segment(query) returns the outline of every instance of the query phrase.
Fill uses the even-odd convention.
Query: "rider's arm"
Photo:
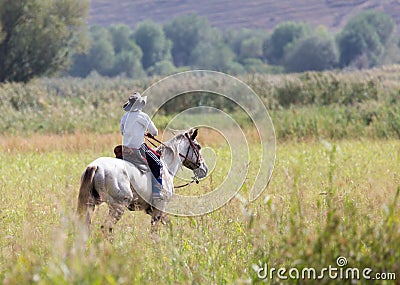
[[[126,120],[127,114],[126,112],[121,119],[120,126],[120,132],[123,136],[124,130],[124,125]]]
[[[151,135],[156,136],[158,135],[158,130],[155,125],[151,120],[150,118],[147,128],[148,131]]]
[[[155,125],[147,114],[143,112],[140,113],[140,118],[139,122],[144,126],[151,135],[156,136],[158,135],[158,130]]]

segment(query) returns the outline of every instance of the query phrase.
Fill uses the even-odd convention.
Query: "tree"
[[[109,33],[105,28],[96,25],[90,27],[89,31],[90,37],[90,46],[87,52],[75,54],[73,57],[73,64],[69,73],[74,76],[86,77],[88,74],[94,70],[103,75],[108,75],[111,73],[114,66],[115,59],[115,55],[114,50]]]
[[[248,58],[243,60],[243,66],[246,72],[249,73],[272,73],[273,71],[271,67],[264,63],[261,59],[253,58]]]
[[[192,52],[189,61],[190,65],[195,67],[203,69],[208,69],[227,72],[231,63],[233,62],[235,55],[227,45],[221,41],[214,42],[203,42],[196,46],[196,47]]]
[[[169,75],[173,74],[176,70],[176,69],[172,62],[168,60],[163,60],[165,61],[160,61],[156,63],[147,70],[147,72],[149,76],[158,75]]]
[[[105,76],[115,76],[120,74],[124,74],[130,77],[135,77],[139,78],[145,76],[141,61],[143,54],[140,48],[131,37],[133,33],[131,29],[123,25],[113,26],[106,28],[94,25],[90,27],[90,47],[87,52],[73,55],[73,64],[69,72],[72,76],[87,77],[93,70],[99,74]]]
[[[319,71],[335,68],[338,62],[338,53],[335,41],[328,35],[322,35],[316,34],[304,38],[298,41],[286,56],[284,63],[285,70],[289,72]]]
[[[114,65],[115,61],[115,55],[114,50],[112,44],[108,41],[106,37],[102,37],[93,43],[89,51],[88,57],[89,57],[92,69],[97,71],[100,75],[109,75]]]
[[[21,0],[17,1],[9,0],[0,0],[0,21],[1,25],[0,40],[0,82],[7,81],[21,81],[25,82],[36,76],[51,74],[64,68],[70,63],[70,55],[76,50],[83,50],[85,47],[85,38],[86,18],[89,7],[89,1],[71,0],[58,1],[60,0],[37,1]]]
[[[245,60],[250,58],[255,59],[262,59],[263,55],[263,43],[267,37],[267,32],[260,30],[240,29],[238,30],[229,30],[224,33],[224,39],[227,44],[236,55],[239,62],[243,62]]]
[[[137,46],[133,39],[132,40],[133,34],[133,33],[132,29],[128,26],[124,24],[119,24],[117,25],[111,25],[108,29],[109,35],[110,33],[111,40],[114,50],[115,53],[117,54],[125,50],[135,49]]]
[[[146,21],[139,24],[134,34],[134,38],[136,43],[141,49],[143,53],[142,62],[143,68],[146,69],[158,62],[163,60],[167,60],[171,59],[171,42],[166,39],[162,26],[150,21]]]
[[[200,43],[205,42],[213,41],[215,36],[216,30],[211,27],[207,19],[196,15],[187,15],[176,17],[164,26],[165,35],[172,41],[172,48],[171,52],[175,66],[186,66],[190,64],[189,61],[194,50]]]
[[[123,50],[115,56],[115,63],[113,68],[109,76],[114,76],[124,74],[129,77],[134,78],[141,78],[147,76],[142,66],[140,59],[142,55],[140,48],[136,45],[136,50],[130,49],[132,50]]]
[[[263,47],[264,57],[269,63],[274,64],[280,65],[283,61],[286,53],[295,42],[306,35],[310,33],[311,29],[306,23],[285,22],[278,25],[273,31],[269,39],[265,40]]]
[[[263,54],[263,42],[262,38],[256,37],[252,37],[247,39],[246,39],[241,42],[239,55],[241,59],[251,58],[255,58],[257,59],[262,58]]]
[[[395,30],[395,23],[389,16],[383,13],[374,11],[366,11],[349,20],[349,21],[338,35],[337,40],[340,53],[340,65],[344,67],[358,62],[362,59],[365,63],[359,67],[368,67],[375,66],[381,63],[388,47],[393,41]]]
[[[124,74],[130,77],[140,78],[145,76],[146,74],[143,69],[142,63],[143,53],[141,49],[135,42],[133,38],[134,37],[134,33],[132,29],[125,25],[112,25],[108,30],[111,40],[115,55],[114,66],[109,74],[111,76],[115,76],[120,74]]]

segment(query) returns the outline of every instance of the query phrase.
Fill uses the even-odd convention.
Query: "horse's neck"
[[[179,141],[176,137],[165,143],[166,146],[163,146],[162,149],[161,159],[168,169],[170,174],[173,176],[175,176],[179,169],[182,164],[179,153],[180,153],[180,139]]]

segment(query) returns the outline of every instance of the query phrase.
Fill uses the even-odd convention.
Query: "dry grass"
[[[118,133],[101,134],[91,133],[85,133],[79,132],[74,134],[33,134],[25,137],[13,135],[6,135],[0,136],[0,151],[9,153],[32,152],[47,152],[56,151],[75,152],[86,151],[101,152],[106,150],[110,150],[112,156],[112,151],[115,146],[122,143],[122,136]],[[201,144],[206,145],[213,145],[218,146],[226,143],[225,138],[220,134],[210,129],[202,128],[201,131],[201,135],[198,139]],[[258,136],[256,130],[246,130],[246,136],[250,143],[258,140]],[[169,131],[165,136],[164,140],[173,136]],[[157,138],[161,139],[164,137],[162,131]]]
[[[87,151],[100,152],[109,149],[111,154],[114,146],[121,144],[122,138],[119,133],[105,134],[83,133],[79,133],[73,134],[64,134],[60,135],[56,134],[34,134],[24,137],[12,135],[0,136],[0,150],[4,152],[14,153],[35,152],[43,153],[44,152],[59,151],[72,152]]]
[[[53,136],[33,136],[29,138],[2,138],[2,150],[6,147],[14,150],[0,152],[1,223],[0,228],[0,283],[7,284],[140,284],[146,283],[171,284],[217,284],[250,283],[259,281],[252,265],[265,262],[274,267],[333,266],[338,255],[346,256],[351,267],[371,267],[376,272],[400,272],[399,243],[400,239],[399,202],[396,192],[400,184],[400,145],[398,140],[347,140],[331,142],[287,142],[278,144],[277,161],[270,186],[254,204],[245,202],[257,169],[250,169],[248,177],[240,192],[242,199],[234,199],[221,209],[208,215],[193,218],[171,217],[171,224],[161,229],[158,242],[154,242],[150,237],[150,218],[142,213],[127,213],[116,226],[113,244],[106,241],[98,228],[107,211],[103,206],[95,217],[91,239],[86,240],[74,216],[79,178],[86,164],[98,156],[110,153],[117,135],[82,134],[77,135]],[[226,147],[215,145],[220,168],[229,168]],[[207,179],[197,186],[216,188],[223,179],[217,174],[226,169],[217,169],[213,175],[213,180]],[[256,155],[259,147],[252,145],[252,155]],[[331,285],[332,280],[323,279],[317,281]],[[94,140],[98,141],[95,147],[89,144]]]

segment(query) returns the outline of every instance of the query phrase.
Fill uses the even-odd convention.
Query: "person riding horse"
[[[134,92],[124,104],[123,108],[126,113],[122,116],[120,124],[120,130],[123,137],[122,150],[122,158],[134,164],[143,172],[152,171],[153,175],[152,184],[152,200],[163,199],[162,188],[162,164],[158,154],[147,146],[144,141],[144,137],[147,131],[150,136],[158,136],[158,130],[148,115],[141,110],[145,107],[147,100],[147,96],[143,96],[143,98],[139,92]]]

